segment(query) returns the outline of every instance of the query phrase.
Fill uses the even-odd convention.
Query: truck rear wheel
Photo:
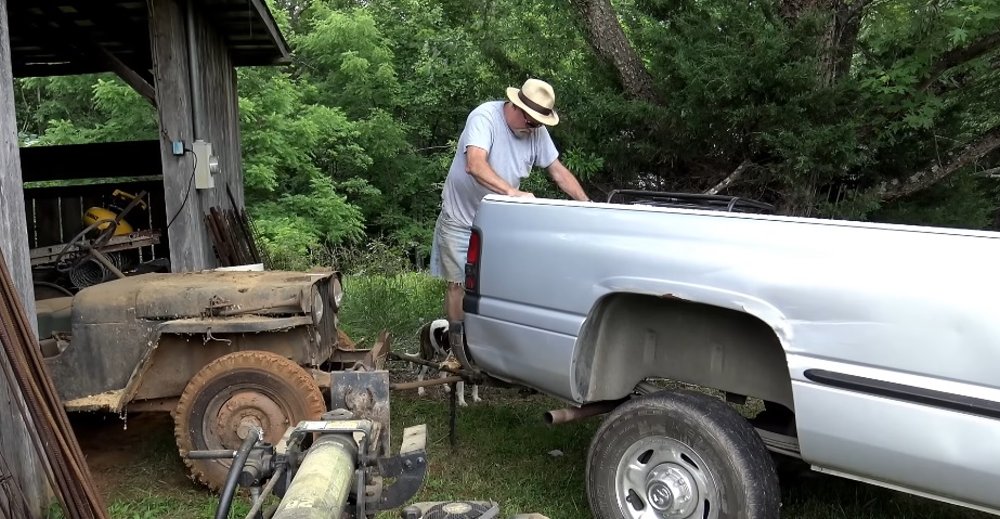
[[[301,421],[318,419],[326,410],[322,393],[314,380],[303,368],[283,356],[268,351],[238,351],[218,358],[201,369],[188,383],[174,412],[176,442],[181,454],[194,450],[238,450],[251,425],[264,430],[264,440],[273,444],[278,443],[288,427]],[[224,485],[232,459],[194,460],[184,458],[192,479],[218,491]]]
[[[658,392],[626,402],[608,416],[593,438],[589,452],[586,474],[588,497],[593,515],[598,519],[639,519],[664,517],[702,519],[770,519],[779,517],[780,500],[778,482],[771,458],[759,436],[745,419],[721,400],[697,392],[679,390]]]

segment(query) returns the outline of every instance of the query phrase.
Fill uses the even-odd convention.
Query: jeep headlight
[[[333,276],[329,285],[329,295],[335,310],[339,310],[343,296],[343,290],[342,285],[338,276]]]
[[[318,325],[321,321],[323,317],[325,309],[325,304],[323,299],[317,288],[314,285],[311,290],[311,307],[313,322]]]

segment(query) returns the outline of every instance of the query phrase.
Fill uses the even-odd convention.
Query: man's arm
[[[505,195],[512,196],[533,196],[533,194],[515,189],[498,175],[496,173],[488,163],[488,155],[485,149],[470,145],[466,147],[466,171],[480,184],[494,192]]]
[[[547,169],[552,179],[562,191],[575,200],[582,201],[586,201],[590,200],[577,179],[557,158]]]

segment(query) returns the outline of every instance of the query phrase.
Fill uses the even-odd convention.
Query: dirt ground
[[[107,499],[123,487],[138,483],[134,480],[137,470],[141,472],[146,464],[158,483],[172,487],[184,487],[193,485],[185,475],[180,460],[172,443],[173,421],[168,412],[152,413],[133,413],[123,417],[106,413],[70,413],[70,419],[98,490]],[[170,454],[177,459],[176,463],[158,467],[153,463]]]

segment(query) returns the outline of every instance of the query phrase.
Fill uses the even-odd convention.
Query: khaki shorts
[[[439,215],[436,223],[431,252],[430,264],[431,274],[453,283],[464,284],[468,244],[471,233],[471,229],[453,220],[442,211]]]

